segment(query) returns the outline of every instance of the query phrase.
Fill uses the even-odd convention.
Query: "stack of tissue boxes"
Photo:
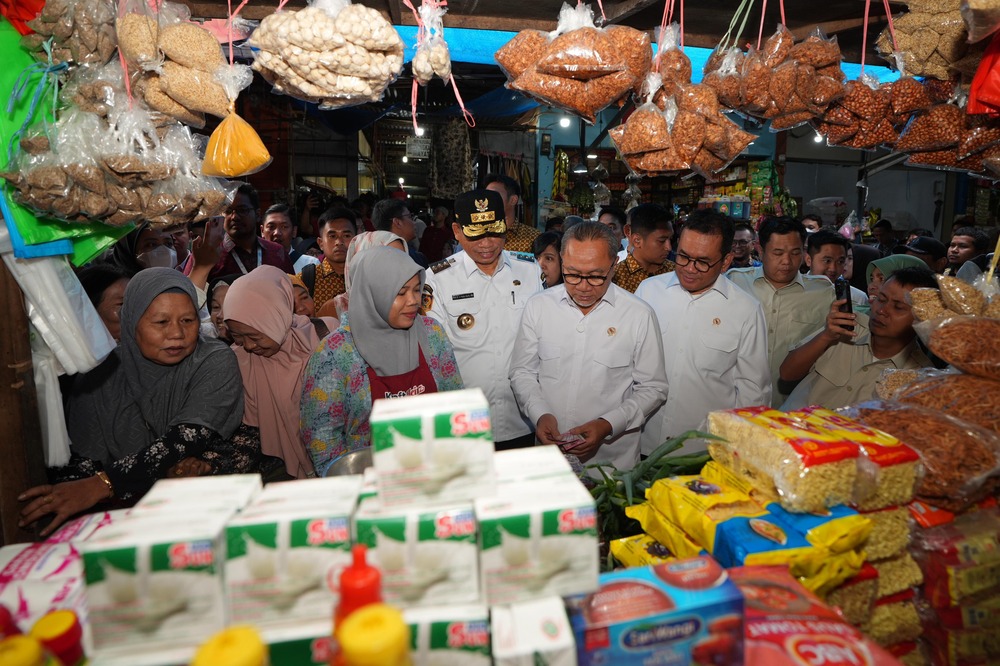
[[[517,613],[517,603],[594,591],[598,586],[599,560],[594,502],[557,447],[541,447],[494,453],[488,402],[480,389],[375,401],[371,415],[374,473],[366,475],[367,484],[353,522],[354,539],[370,547],[370,561],[382,570],[385,601],[403,608],[413,635],[413,656],[416,664],[452,659],[465,664],[490,663],[489,606],[504,605],[504,613]],[[528,658],[538,646],[524,645]],[[516,644],[508,652],[512,656],[519,654]]]

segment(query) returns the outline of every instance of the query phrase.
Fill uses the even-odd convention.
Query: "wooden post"
[[[29,338],[28,319],[21,290],[4,262],[0,260],[0,319],[3,332],[0,336],[0,546],[8,544],[35,540],[35,532],[18,528],[17,523],[21,506],[16,497],[27,488],[46,482],[42,439]]]

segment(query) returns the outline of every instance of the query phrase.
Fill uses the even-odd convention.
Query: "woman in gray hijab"
[[[349,452],[371,446],[369,419],[373,400],[461,389],[463,385],[450,341],[438,321],[420,314],[425,271],[408,256],[391,247],[377,246],[359,253],[351,267],[352,279],[349,294],[350,310],[342,316],[340,327],[326,338],[306,366],[300,407],[302,439],[312,458],[317,475],[322,476],[336,459]]]
[[[98,368],[77,378],[68,397],[66,413],[72,456],[69,466],[48,470],[53,484],[27,489],[18,499],[27,502],[20,516],[24,526],[47,514],[56,514],[42,533],[43,537],[68,518],[107,499],[134,504],[159,478],[253,471],[259,459],[259,433],[241,423],[243,412],[243,387],[235,355],[229,347],[217,340],[200,339],[195,290],[190,280],[174,269],[153,267],[139,272],[127,285],[120,314],[122,339],[115,350]]]

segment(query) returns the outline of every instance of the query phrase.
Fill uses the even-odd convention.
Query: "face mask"
[[[158,267],[174,268],[177,264],[177,257],[176,252],[173,248],[163,245],[161,245],[152,250],[141,254],[137,256],[138,263],[147,268]]]

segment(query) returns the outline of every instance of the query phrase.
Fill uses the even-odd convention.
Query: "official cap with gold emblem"
[[[505,236],[507,229],[505,218],[503,198],[498,192],[484,189],[476,189],[459,195],[455,201],[455,214],[465,236],[470,239],[477,239],[483,237],[490,237]]]

